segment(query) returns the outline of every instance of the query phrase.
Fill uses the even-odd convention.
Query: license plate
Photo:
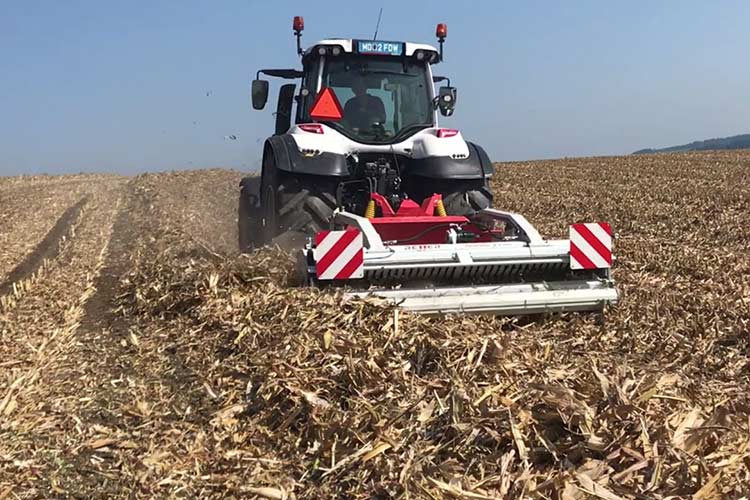
[[[384,55],[399,56],[403,55],[403,48],[404,44],[401,42],[373,41],[367,41],[359,40],[357,43],[357,52],[361,54]]]

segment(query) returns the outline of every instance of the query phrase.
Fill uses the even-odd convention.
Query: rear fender
[[[274,154],[276,168],[289,173],[322,176],[347,177],[349,173],[345,155],[327,152],[314,151],[302,153],[299,149],[293,137],[289,133],[268,138],[265,142],[263,166],[267,165],[266,156],[270,153]]]
[[[436,156],[414,159],[409,163],[408,174],[423,177],[437,179],[453,179],[460,180],[489,179],[495,171],[493,165],[484,149],[474,143],[466,142],[469,153],[467,158],[455,158],[451,156]]]
[[[484,178],[489,179],[494,173],[494,165],[486,152],[482,147],[474,143],[468,142],[468,144],[470,151],[470,156],[474,156],[478,160],[481,165],[482,170],[482,174]]]

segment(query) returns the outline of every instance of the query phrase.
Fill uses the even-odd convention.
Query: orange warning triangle
[[[310,116],[312,119],[324,121],[337,121],[343,119],[343,110],[333,90],[328,87],[324,87],[317,96],[310,112]]]

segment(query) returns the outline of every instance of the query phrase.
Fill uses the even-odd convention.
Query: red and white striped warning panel
[[[570,266],[572,270],[610,268],[612,264],[612,230],[609,223],[579,223],[570,226]]]
[[[364,274],[363,264],[364,260],[363,243],[363,237],[360,231],[353,229],[336,231],[323,231],[316,234],[315,241],[314,257],[316,264],[316,273],[319,280],[335,280],[363,278]]]

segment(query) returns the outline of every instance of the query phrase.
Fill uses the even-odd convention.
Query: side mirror
[[[457,89],[454,87],[444,86],[439,88],[439,93],[437,99],[437,105],[442,115],[447,117],[452,115],[454,111],[457,94]]]
[[[264,108],[268,98],[269,82],[264,80],[256,80],[258,79],[252,81],[251,90],[251,97],[253,109],[260,110]]]

